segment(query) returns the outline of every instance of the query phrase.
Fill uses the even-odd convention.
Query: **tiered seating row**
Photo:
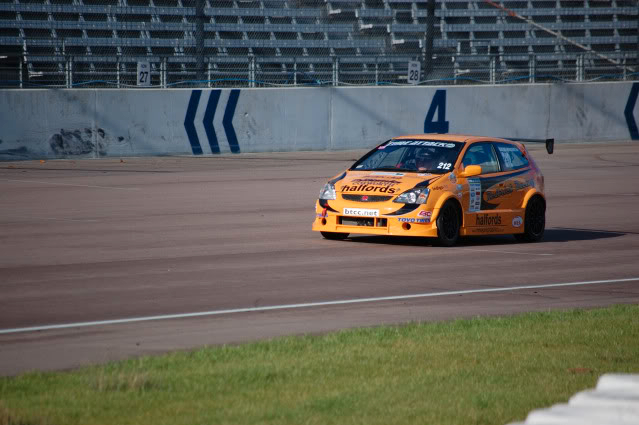
[[[429,78],[458,76],[460,63],[484,67],[487,61],[496,69],[509,70],[531,60],[560,68],[573,65],[585,55],[589,64],[596,64],[593,56],[567,42],[480,1],[460,0],[437,0],[434,15],[430,16],[426,1],[396,0],[206,0],[202,25],[205,62],[213,73],[238,64],[244,73],[247,64],[255,64],[258,70],[269,67],[269,72],[288,73],[291,67],[305,66],[308,73],[323,72],[331,65],[342,64],[342,72],[360,73],[364,82],[381,68],[391,77],[405,75],[408,59],[425,61],[428,21],[435,21],[433,68]],[[194,0],[0,0],[0,45],[11,55],[20,55],[32,73],[45,68],[50,72],[62,71],[67,61],[89,64],[89,74],[104,64],[115,64],[126,69],[139,60],[170,64],[183,74],[194,74],[198,24]],[[614,59],[636,61],[638,37],[637,18],[639,6],[629,0],[537,1],[507,1],[499,2],[521,15],[543,24],[547,28]]]

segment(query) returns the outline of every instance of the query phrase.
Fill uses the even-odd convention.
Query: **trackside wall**
[[[390,87],[325,88],[164,90],[154,89],[0,90],[0,159],[19,159],[159,155],[193,155],[217,153],[355,149],[368,148],[390,137],[405,134],[428,132],[448,132],[526,138],[555,138],[559,141],[595,141],[639,139],[634,113],[639,83],[616,82],[612,83],[548,84],[500,86]]]

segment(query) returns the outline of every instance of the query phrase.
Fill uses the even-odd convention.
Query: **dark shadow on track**
[[[638,234],[634,232],[622,232],[601,230],[566,228],[551,228],[545,230],[544,238],[538,243],[581,241],[604,239],[623,236],[627,234]],[[358,243],[383,244],[388,245],[415,246],[435,246],[435,238],[404,237],[394,236],[361,236],[351,236],[346,241]],[[476,236],[460,238],[456,246],[460,247],[467,246],[488,246],[503,245],[526,244],[516,241],[512,235],[496,235],[494,236]]]
[[[546,229],[544,236],[543,241],[556,242],[562,242],[578,240],[591,240],[615,237],[626,235],[628,234],[635,235],[639,234],[639,233],[635,232],[616,231],[592,229],[566,228],[556,227],[558,228]]]

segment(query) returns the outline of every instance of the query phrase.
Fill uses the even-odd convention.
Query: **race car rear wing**
[[[527,143],[545,143],[546,149],[548,153],[548,154],[552,154],[554,150],[554,138],[546,139],[531,139],[513,138],[505,137],[507,138],[502,138],[504,139],[518,142]]]

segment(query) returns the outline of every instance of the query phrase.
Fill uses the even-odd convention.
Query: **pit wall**
[[[519,138],[554,138],[561,141],[639,140],[634,112],[639,83],[606,83],[487,86],[315,88],[255,89],[126,89],[92,89],[0,90],[0,159],[19,159],[210,154],[214,153],[319,150],[339,150],[369,148],[390,137],[424,132],[459,133]]]

